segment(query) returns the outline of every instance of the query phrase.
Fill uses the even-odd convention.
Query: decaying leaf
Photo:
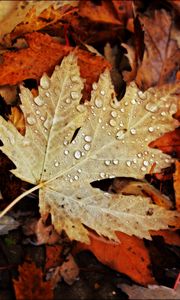
[[[177,122],[171,116],[174,111],[177,102],[176,85],[165,87],[161,89],[151,89],[142,93],[133,82],[128,88],[125,95],[120,103],[116,100],[108,69],[101,75],[99,81],[93,84],[93,90],[91,94],[91,101],[84,104],[80,104],[83,81],[80,76],[77,60],[74,55],[70,53],[63,61],[60,67],[57,65],[51,79],[45,74],[40,81],[39,94],[35,99],[28,89],[21,87],[21,108],[24,114],[26,122],[26,133],[23,137],[11,123],[0,118],[0,132],[3,145],[1,149],[12,160],[17,168],[11,172],[23,180],[35,185],[29,192],[39,189],[40,211],[42,216],[46,216],[50,212],[55,229],[59,232],[64,229],[69,238],[89,243],[88,232],[84,225],[111,239],[118,240],[115,231],[121,231],[142,238],[150,239],[149,230],[156,230],[168,228],[168,224],[175,225],[178,217],[178,213],[166,210],[151,203],[148,198],[140,196],[129,196],[105,193],[99,189],[92,187],[90,183],[94,181],[118,176],[125,177],[132,177],[142,179],[156,161],[155,173],[170,165],[171,158],[157,149],[148,148],[148,144],[158,136],[175,127]]]
[[[11,114],[9,115],[9,119],[12,123],[23,136],[25,133],[25,123],[24,116],[21,110],[17,107],[11,107]]]
[[[130,277],[131,279],[140,284],[144,285],[151,284],[155,283],[155,280],[150,269],[150,265],[151,263],[148,251],[144,244],[143,240],[141,240],[133,236],[129,236],[123,233],[119,232],[118,231],[117,235],[122,243],[118,244],[107,242],[107,240],[103,238],[99,238],[94,234],[90,234],[90,239],[91,243],[89,245],[80,243],[74,248],[74,254],[84,250],[88,250],[92,252],[100,262],[119,272],[123,273]]]
[[[17,86],[11,86],[7,85],[5,86],[1,86],[0,89],[0,96],[4,99],[7,104],[13,104],[15,102],[17,95]]]
[[[172,289],[165,286],[151,285],[148,286],[148,288],[141,287],[136,285],[132,285],[132,286],[125,284],[121,284],[119,287],[125,292],[128,294],[130,300],[131,299],[148,299],[146,300],[153,299],[179,299],[180,297],[180,289]]]
[[[7,233],[11,230],[13,230],[20,226],[20,223],[10,216],[3,216],[0,220],[0,235],[2,235],[9,234]]]
[[[25,35],[25,38],[29,46],[29,47],[25,49],[21,49],[15,52],[8,52],[4,53],[3,57],[3,61],[0,65],[0,85],[4,85],[8,84],[13,85],[20,83],[24,80],[29,79],[34,79],[39,80],[42,75],[45,72],[49,74],[52,72],[55,66],[60,63],[63,57],[73,51],[73,47],[69,47],[61,44],[56,41],[51,37],[49,35],[36,32]],[[76,49],[76,54],[78,57],[78,63],[80,67],[81,72],[81,76],[86,79],[85,86],[85,91],[86,93],[85,98],[88,98],[87,94],[89,94],[91,89],[92,83],[98,80],[99,75],[108,67],[110,68],[110,64],[102,57],[96,56],[80,49]]]
[[[180,162],[176,161],[176,170],[174,174],[174,185],[176,200],[176,207],[179,212],[180,210]]]
[[[146,16],[144,15],[140,17],[140,21],[144,31],[145,37],[145,50],[142,63],[138,69],[136,78],[136,82],[141,89],[146,89],[152,86],[167,83],[173,82],[176,76],[176,72],[178,71],[178,66],[180,58],[180,50],[176,40],[171,38],[172,23],[172,19],[170,15],[167,11],[163,10],[155,10],[153,17]]]
[[[17,280],[14,279],[13,282],[15,291],[16,299],[21,300],[35,300],[33,299],[42,300],[46,299],[50,300],[54,299],[53,295],[53,291],[51,283],[43,281],[43,274],[41,269],[36,267],[36,266],[33,262],[29,263],[30,262],[24,262],[23,265],[19,266],[19,279]]]

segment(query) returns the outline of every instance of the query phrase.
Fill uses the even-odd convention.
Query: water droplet
[[[148,130],[148,131],[152,133],[154,130],[154,128],[153,127],[149,127]]]
[[[164,110],[162,113],[161,111],[161,116],[166,116],[166,112]]]
[[[79,82],[79,77],[75,75],[74,75],[72,76],[71,77],[71,81],[74,82]]]
[[[71,99],[70,98],[66,98],[68,99],[65,99],[65,103],[70,104],[71,103]]]
[[[59,162],[56,161],[54,164],[56,168],[57,167],[59,166]]]
[[[117,126],[116,125],[116,121],[113,119],[112,118],[109,122],[109,124],[113,127]]]
[[[100,117],[98,121],[100,124],[102,121],[102,119]]]
[[[126,106],[128,106],[128,102],[127,101],[123,104]]]
[[[135,157],[133,160],[134,165],[135,164],[137,163],[137,159]]]
[[[92,137],[88,135],[84,137],[84,140],[87,142],[91,142],[92,141]]]
[[[145,107],[147,111],[152,112],[154,113],[158,111],[158,108],[156,104],[152,102],[148,102],[150,103],[147,103]]]
[[[80,173],[83,171],[80,169],[78,169],[77,172]]]
[[[117,112],[116,111],[112,111],[111,114],[112,117],[116,118],[117,116]]]
[[[66,140],[65,139],[63,143],[65,146],[68,145],[68,141]]]
[[[149,162],[145,160],[143,163],[144,166],[148,166],[149,164]]]
[[[50,125],[50,123],[49,119],[46,119],[44,123],[43,122],[43,126],[47,129],[49,129]]]
[[[71,184],[73,181],[73,179],[71,177],[69,181]]]
[[[95,100],[95,104],[97,108],[101,108],[103,105],[103,103],[101,99],[100,98],[96,98]]]
[[[143,91],[138,91],[137,93],[140,99],[143,100],[147,99],[147,97],[146,93],[141,92]]]
[[[131,101],[131,105],[132,103],[133,105],[137,103],[135,99],[132,99]]]
[[[45,74],[45,76],[44,74],[40,80],[40,86],[44,89],[48,89],[50,86],[50,81],[49,77]]]
[[[64,152],[64,155],[68,155],[69,153],[68,149],[67,151],[66,149]]]
[[[32,116],[30,114],[27,118],[27,123],[30,125],[34,125],[36,123],[36,119]]]
[[[116,138],[119,140],[123,139],[125,134],[123,130],[121,130],[116,133]]]
[[[47,92],[44,94],[48,97],[50,97],[50,93],[48,92]]]
[[[125,112],[124,108],[121,108],[120,110],[123,114]]]
[[[76,107],[77,111],[80,111],[78,112],[83,113],[86,109],[85,105],[77,105]]]
[[[140,159],[142,157],[142,153],[138,153],[137,155]]]
[[[72,91],[70,94],[72,99],[75,100],[79,98],[79,93],[75,91]]]
[[[131,165],[131,161],[127,160],[129,161],[126,161],[126,164],[129,168]]]
[[[40,113],[40,111],[38,110],[36,110],[36,114],[39,115]]]
[[[103,97],[105,95],[105,91],[103,90],[101,90],[100,93]]]
[[[39,96],[38,96],[35,98],[34,99],[35,104],[39,106],[43,106],[44,104],[44,100]]]
[[[115,164],[116,166],[119,162],[119,160],[115,159],[113,161],[114,166]]]
[[[40,118],[43,122],[45,119],[42,115]]]
[[[110,160],[105,160],[104,163],[106,166],[109,166],[111,162]]]
[[[91,144],[85,144],[84,147],[85,150],[88,151],[89,151],[91,146],[89,145]]]
[[[97,87],[97,83],[94,82],[92,85],[93,90],[97,90],[98,85]]]
[[[148,151],[144,151],[144,155],[148,155],[149,152]]]
[[[136,134],[136,130],[137,129],[133,128],[131,129],[130,130],[131,134],[134,135]]]
[[[171,114],[175,114],[177,110],[177,105],[174,103],[170,105],[169,112]]]
[[[123,127],[124,125],[122,121],[121,121],[119,125],[121,126],[119,127]]]
[[[76,152],[75,150],[74,156],[76,159],[80,159],[82,154],[81,151],[77,150]]]
[[[171,161],[169,159],[165,159],[165,162],[168,163]]]
[[[141,169],[144,173],[146,171],[146,167],[142,166],[144,167],[141,167]]]
[[[74,181],[75,179],[77,181],[79,178],[78,174],[77,176],[76,174],[74,177]]]
[[[103,172],[99,172],[101,173],[99,174],[101,178],[103,178],[107,175]]]

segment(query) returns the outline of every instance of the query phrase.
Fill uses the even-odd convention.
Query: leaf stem
[[[26,191],[13,200],[0,214],[0,218],[4,216],[9,210],[23,198],[34,191],[42,187],[45,184],[42,182],[32,188]]]

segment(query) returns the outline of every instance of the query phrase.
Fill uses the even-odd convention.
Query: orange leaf
[[[168,154],[175,154],[177,158],[180,158],[180,128],[178,128],[173,131],[165,134],[161,137],[155,141],[151,142],[150,145],[151,147],[156,148],[157,148]]]
[[[173,231],[169,230],[161,230],[157,231],[150,231],[150,234],[153,236],[162,236],[164,239],[165,243],[172,245],[179,246],[180,246],[180,235],[177,233]]]
[[[17,280],[13,280],[16,298],[18,300],[34,300],[34,299],[38,300],[42,300],[46,299],[50,300],[53,299],[53,292],[52,287],[50,282],[47,282],[43,281],[43,274],[41,269],[36,267],[36,265],[32,262],[24,262],[23,265],[19,266],[18,271],[19,269],[19,279]]]
[[[51,268],[57,267],[58,266],[62,263],[62,259],[61,254],[63,247],[60,245],[46,245],[46,262],[45,269],[47,270]]]
[[[41,77],[44,72],[51,73],[55,66],[60,63],[64,56],[68,55],[75,48],[63,45],[62,45],[56,41],[51,37],[49,35],[36,32],[33,33],[28,33],[25,37],[29,46],[29,47],[25,49],[21,49],[16,52],[5,52],[3,56],[3,61],[0,65],[0,85],[11,84],[16,84],[26,79],[32,78],[37,80]],[[86,79],[85,88],[86,95],[90,92],[92,83],[98,80],[99,76],[106,68],[111,66],[103,57],[92,55],[94,54],[76,48],[75,52],[78,57],[78,63],[80,67],[81,76]]]
[[[176,161],[176,170],[173,177],[174,177],[174,187],[176,199],[176,207],[179,212],[180,210],[180,162]]]
[[[11,107],[11,116],[10,114],[9,119],[21,134],[24,135],[25,133],[25,123],[24,116],[21,110],[17,107]]]
[[[119,272],[121,272],[127,275],[135,281],[140,284],[144,285],[151,284],[155,283],[155,280],[149,268],[151,262],[149,256],[148,251],[145,246],[143,240],[139,239],[136,237],[127,235],[124,233],[118,232],[117,235],[120,240],[121,244],[116,244],[108,242],[103,238],[99,238],[94,234],[90,234],[91,245],[79,243],[75,251],[76,253],[83,250],[90,250],[96,257],[99,261],[108,266],[114,269]]]

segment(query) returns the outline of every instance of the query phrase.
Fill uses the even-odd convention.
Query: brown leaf
[[[180,236],[177,232],[170,230],[160,230],[158,231],[150,231],[150,234],[153,236],[162,236],[165,242],[166,243],[172,245],[179,246],[180,248]]]
[[[133,236],[129,236],[123,233],[119,232],[117,234],[121,244],[117,244],[108,242],[103,238],[99,238],[94,234],[90,234],[91,244],[90,245],[79,243],[75,251],[76,253],[83,250],[90,250],[96,257],[99,261],[108,266],[114,269],[119,272],[121,272],[127,275],[131,278],[136,282],[140,284],[145,285],[155,283],[155,280],[149,268],[151,262],[149,256],[148,251],[145,246],[143,241]]]
[[[28,48],[20,50],[16,52],[9,52],[4,53],[3,58],[3,62],[0,66],[0,85],[11,84],[15,84],[19,83],[24,80],[32,78],[37,80],[41,77],[44,72],[51,73],[55,66],[60,63],[64,56],[68,55],[74,48],[62,45],[46,34],[34,32],[26,35],[26,39],[29,46]],[[102,57],[94,55],[85,51],[79,49],[75,49],[75,52],[78,57],[78,63],[80,67],[81,76],[86,79],[85,88],[85,97],[88,97],[89,91],[90,93],[92,83],[98,80],[100,73],[106,69],[104,68],[110,67],[110,64]]]
[[[61,254],[63,247],[60,245],[46,245],[46,262],[45,269],[48,270],[48,269],[56,267],[62,263],[62,259]]]
[[[14,125],[21,134],[24,135],[25,133],[25,121],[24,116],[21,110],[17,107],[11,107],[11,115],[9,115],[9,119]]]
[[[180,137],[180,128],[178,128],[174,130],[174,131],[166,133],[163,136],[156,140],[150,143],[150,146],[154,148],[157,148],[168,154],[174,155],[178,158],[180,158]]]
[[[178,48],[177,40],[171,39],[172,19],[170,14],[164,10],[155,10],[153,16],[150,17],[145,15],[140,15],[140,21],[142,26],[144,30],[144,35],[145,49],[143,59],[141,64],[137,71],[136,82],[140,88],[145,90],[150,87],[156,85],[161,85],[165,83],[169,83],[175,81],[176,75],[177,70],[178,72],[178,65],[180,58],[180,51]]]
[[[85,17],[89,19],[94,22],[113,24],[121,24],[120,20],[119,20],[117,15],[116,12],[115,12],[111,1],[107,1],[103,0],[99,3],[97,4],[94,3],[94,1],[89,0],[87,1],[80,1],[79,8],[79,13],[81,17]]]
[[[43,274],[41,269],[36,267],[36,265],[32,262],[24,262],[23,265],[19,266],[18,271],[19,269],[19,276],[18,280],[13,280],[16,298],[18,300],[34,300],[34,299],[38,300],[42,300],[46,299],[50,300],[53,299],[53,292],[51,283],[43,281]]]
[[[180,162],[176,161],[176,170],[173,177],[174,177],[174,187],[176,199],[176,207],[179,212],[180,210]]]

